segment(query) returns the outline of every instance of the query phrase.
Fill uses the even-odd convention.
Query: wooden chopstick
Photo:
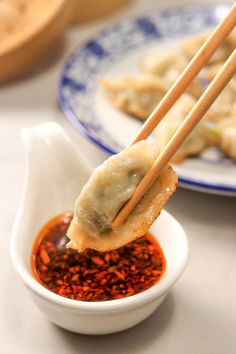
[[[153,184],[159,175],[161,171],[168,163],[186,138],[217,98],[222,91],[235,74],[236,72],[236,48],[211,83],[182,123],[176,131],[156,160],[153,166],[149,170],[137,187],[132,197],[131,198],[120,211],[114,220],[112,225],[115,230],[124,221],[140,200]]]
[[[218,75],[224,75],[225,71],[230,74],[233,69],[235,58],[235,51],[197,103],[186,119],[187,123],[183,122],[165,148],[159,156],[154,164],[137,187],[132,197],[119,212],[115,218],[112,225],[114,229],[118,228],[137,204],[142,197],[151,186],[158,176],[162,168],[166,165],[193,128],[218,96],[230,79],[226,73],[225,80]],[[236,22],[236,2],[230,10],[227,16],[219,24],[193,58],[186,68],[161,101],[149,117],[132,143],[133,144],[148,137],[169,110],[196,76],[216,50],[225,39],[235,26]],[[201,103],[205,109],[201,110]],[[182,127],[185,130],[182,132]]]
[[[182,73],[177,80],[168,91],[159,104],[154,110],[148,118],[132,143],[133,144],[148,137],[162,119],[185,90],[189,84],[190,84],[200,71],[208,60],[236,25],[236,2],[230,10],[227,16],[219,24],[212,33],[200,49],[195,55],[188,65]]]

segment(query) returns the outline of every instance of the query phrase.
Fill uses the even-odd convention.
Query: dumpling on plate
[[[186,66],[187,62],[185,58],[176,50],[172,50],[164,48],[151,48],[143,57],[141,61],[141,69],[145,72],[149,74],[157,76],[163,78],[169,83],[169,87],[176,81],[179,76]],[[203,89],[201,84],[198,78],[195,78],[189,86],[186,91],[187,92],[197,98],[203,93]]]
[[[186,56],[186,58],[190,60],[196,53],[200,48],[209,36],[210,32],[209,31],[198,35],[194,35],[186,38],[182,41],[181,46],[182,53]],[[217,50],[210,59],[209,62],[210,65],[213,64],[226,61],[228,57],[236,47],[236,32],[232,32],[224,42]]]
[[[214,64],[213,64],[207,67],[205,71],[205,75],[204,75],[206,80],[208,81],[212,81],[222,67],[224,63],[222,62]]]
[[[164,76],[171,81],[174,81],[178,76],[183,66],[183,60],[181,60],[180,56],[176,55],[176,52],[172,50],[164,48],[152,48],[141,58],[141,69],[145,72],[158,76]]]
[[[220,122],[215,126],[215,130],[219,135],[219,146],[222,151],[228,156],[232,159],[236,161],[236,116],[232,117],[227,118],[229,119],[225,119]]]
[[[158,103],[162,98],[169,88],[169,83],[165,80],[154,76],[143,74],[144,75],[139,74],[139,75],[132,77],[126,77],[113,81],[106,79],[102,79],[101,82],[102,86],[115,106],[123,111],[140,119],[141,120],[145,120],[154,109]]]
[[[153,185],[134,209],[125,222],[116,230],[111,229],[113,220],[121,208],[131,197],[136,187],[154,162],[159,152],[156,144],[151,144],[145,141],[142,141],[137,143],[118,154],[111,157],[102,165],[95,169],[88,182],[84,187],[75,204],[74,217],[68,230],[67,234],[70,239],[68,247],[81,251],[90,248],[100,251],[105,251],[118,248],[131,241],[144,235],[159,214],[165,203],[177,187],[177,176],[170,166],[167,166],[161,173]]]
[[[196,101],[193,97],[187,94],[183,94],[179,99],[175,105],[159,124],[155,130],[156,136],[156,141],[160,148],[162,150],[180,125],[184,120],[190,111],[195,105]],[[186,157],[190,156],[194,156],[198,155],[209,145],[208,132],[207,128],[203,119],[194,129],[184,142],[173,158],[173,162],[178,163],[183,161]]]
[[[209,118],[213,121],[217,122],[225,118],[232,116],[236,110],[236,104],[235,100],[236,94],[236,78],[233,78],[221,93],[220,95],[211,107],[208,112]]]

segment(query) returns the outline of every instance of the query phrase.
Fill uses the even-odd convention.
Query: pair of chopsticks
[[[168,163],[184,141],[217,98],[225,87],[236,73],[236,48],[190,112],[157,158],[153,166],[148,171],[137,187],[131,198],[118,213],[113,222],[112,227],[116,230],[129,215],[140,200],[149,189],[158,177],[161,171]],[[132,143],[133,144],[148,137],[192,81],[200,71],[209,59],[234,28],[236,24],[236,3],[235,3],[224,20],[218,25],[182,73],[178,79],[169,90],[158,105],[151,114]]]

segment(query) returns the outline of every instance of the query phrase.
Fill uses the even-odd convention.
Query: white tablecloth
[[[107,156],[74,131],[61,112],[57,100],[57,84],[63,61],[77,44],[81,42],[96,30],[124,16],[145,11],[161,6],[162,1],[148,0],[138,0],[115,15],[68,31],[63,42],[53,50],[48,60],[42,62],[40,67],[22,80],[2,86],[0,90],[0,147],[1,165],[0,182],[1,194],[0,211],[1,215],[0,236],[0,354],[7,354],[73,354],[126,354],[130,353],[143,354],[153,353],[170,354],[232,354],[236,352],[236,199],[203,194],[179,189],[168,203],[167,208],[183,225],[188,234],[191,250],[189,264],[183,276],[173,289],[158,311],[141,324],[130,330],[117,334],[99,337],[92,337],[74,334],[63,330],[50,323],[40,312],[33,303],[26,289],[15,272],[10,261],[8,247],[11,230],[23,185],[25,164],[24,151],[19,135],[20,128],[51,120],[55,121],[62,125],[76,142],[85,155],[95,167]],[[178,4],[179,0],[168,0],[164,3],[171,6]]]

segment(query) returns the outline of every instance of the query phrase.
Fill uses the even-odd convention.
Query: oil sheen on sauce
[[[160,280],[166,268],[166,263],[162,249],[154,237],[149,233],[138,239],[118,249],[111,251],[102,253],[94,250],[87,250],[82,253],[76,251],[65,247],[68,240],[66,233],[74,213],[68,212],[51,219],[41,230],[34,243],[31,258],[31,264],[33,273],[38,282],[51,291],[61,296],[75,300],[86,301],[104,301],[118,299],[137,294],[146,290],[152,286]]]

